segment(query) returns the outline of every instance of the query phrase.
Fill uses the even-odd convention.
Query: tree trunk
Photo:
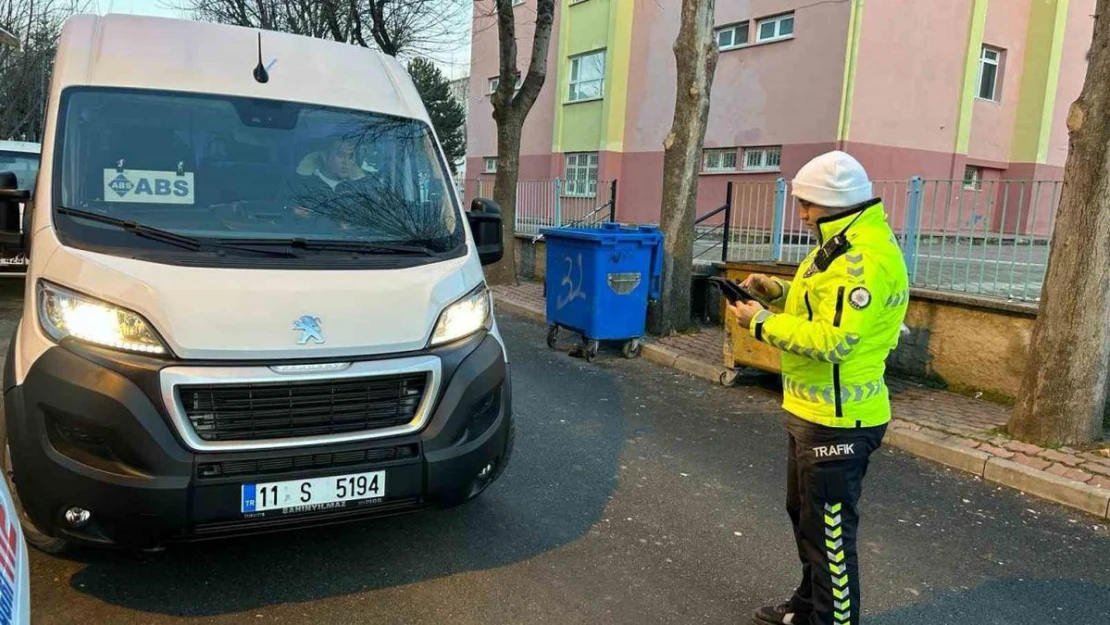
[[[715,0],[682,0],[680,32],[673,47],[677,66],[677,89],[674,117],[671,130],[665,141],[661,229],[664,235],[664,270],[661,303],[652,309],[651,326],[656,334],[668,334],[686,329],[691,325],[691,286],[693,263],[693,245],[698,186],[698,177],[710,103],[711,90],[719,53],[714,33]]]
[[[1089,65],[1082,93],[1068,114],[1069,152],[1040,308],[1033,334],[1020,397],[1008,425],[1009,432],[1023,440],[1042,445],[1083,445],[1102,438],[1107,388],[1107,364],[1110,360],[1110,329],[1106,318],[1110,306],[1110,120],[1110,0],[1098,0]]]
[[[494,110],[493,115],[497,125],[498,147],[498,169],[495,182],[494,199],[502,209],[504,254],[500,262],[486,269],[487,282],[491,284],[515,284],[517,280],[515,238],[516,191],[519,177],[520,149],[524,123],[546,80],[547,56],[554,16],[554,0],[539,0],[536,10],[535,27],[530,66],[518,92],[514,87],[518,75],[515,18],[512,0],[495,0],[499,39],[499,86],[491,98]]]
[[[491,284],[517,284],[515,244],[515,234],[516,192],[519,175],[519,154],[524,116],[509,113],[510,119],[498,119],[497,126],[498,161],[494,192],[494,199],[502,209],[504,254],[500,262],[486,268],[487,281]]]

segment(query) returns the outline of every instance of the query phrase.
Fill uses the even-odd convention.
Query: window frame
[[[796,16],[794,11],[781,14],[756,20],[754,44],[768,43],[791,39],[795,38],[796,30]],[[763,38],[761,32],[766,24],[775,24],[775,35],[769,37]],[[782,23],[789,19],[792,24],[790,34],[781,34],[782,27]]]
[[[766,146],[757,146],[747,147],[742,150],[742,159],[738,164],[741,172],[752,173],[756,173],[781,172],[782,145],[768,145]],[[758,154],[760,154],[760,165],[749,165],[749,155]],[[776,160],[775,165],[767,164],[772,160]]]
[[[701,171],[706,174],[733,173],[740,171],[740,158],[741,150],[737,147],[731,147],[727,148],[703,148],[702,165]],[[732,167],[721,166],[722,161],[721,157],[727,155],[731,155],[733,162]],[[712,156],[718,156],[717,165],[711,167],[710,162]]]
[[[981,45],[981,51],[979,59],[978,78],[976,88],[976,99],[997,103],[1001,102],[1000,90],[1000,86],[1005,50],[985,44]],[[985,68],[988,64],[994,67],[994,71],[992,79],[991,98],[983,97],[983,82],[985,75]],[[988,53],[996,55],[992,61],[987,58]]]
[[[599,172],[600,156],[599,152],[569,152],[564,154],[564,178],[562,188],[562,196],[573,198],[596,198],[599,185]],[[578,174],[584,171],[586,176],[582,179]],[[585,184],[585,189],[578,188],[581,184]],[[579,163],[584,157],[585,163]],[[571,176],[572,170],[576,175]],[[589,177],[592,171],[593,177]]]
[[[965,164],[964,176],[962,182],[962,189],[966,191],[981,191],[983,179],[983,168],[972,164]]]
[[[569,56],[568,79],[566,97],[566,103],[570,104],[602,100],[605,96],[608,55],[606,47],[592,51]],[[584,80],[580,78],[575,79],[575,64],[589,57],[598,56],[602,56],[602,69],[600,78]],[[588,97],[574,97],[574,88],[580,84],[598,82],[600,95]],[[582,73],[579,68],[578,74]]]
[[[487,95],[493,95],[499,86],[499,75],[488,79],[487,86],[488,91]],[[523,81],[523,75],[518,74],[514,88],[517,92],[522,87]]]
[[[483,174],[497,174],[497,160],[498,160],[496,156],[492,157],[487,156],[483,158]],[[490,166],[492,162],[492,169]]]
[[[726,25],[716,28],[714,32],[718,48],[721,52],[744,48],[752,45],[751,38],[751,21],[744,21]],[[720,36],[727,32],[731,32],[733,39],[732,43],[726,46],[720,44]],[[743,27],[746,32],[746,37],[743,43],[737,43],[737,33]]]

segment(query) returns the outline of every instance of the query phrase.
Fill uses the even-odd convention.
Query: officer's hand
[[[752,273],[742,282],[741,286],[757,297],[769,302],[777,300],[782,294],[782,288],[773,280],[764,274]]]
[[[745,328],[749,328],[753,319],[759,312],[764,310],[763,306],[756,302],[752,301],[744,302],[739,301],[730,305],[729,308],[737,317],[740,327]]]

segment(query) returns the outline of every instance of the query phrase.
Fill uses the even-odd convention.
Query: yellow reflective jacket
[[[761,311],[753,320],[749,330],[755,338],[780,349],[785,411],[808,421],[830,427],[870,427],[887,423],[891,416],[889,394],[884,380],[886,356],[896,347],[910,298],[906,265],[880,201],[875,200],[858,210],[839,214],[820,224],[820,243],[800,265],[792,283],[774,279],[783,289],[783,297],[769,304],[783,312]],[[821,246],[842,231],[851,245],[822,271],[814,264]]]

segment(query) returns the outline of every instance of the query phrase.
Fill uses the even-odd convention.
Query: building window
[[[703,164],[703,171],[712,173],[719,172],[732,172],[737,170],[737,163],[738,151],[734,148],[728,149],[707,149],[704,151]]]
[[[998,87],[998,80],[1003,51],[985,46],[981,50],[978,98],[995,102],[999,100]]]
[[[497,171],[497,157],[484,157],[484,173],[491,174],[495,174]]]
[[[765,42],[788,38],[792,37],[794,33],[794,14],[790,13],[758,21],[757,24],[757,42]]]
[[[518,6],[524,4],[525,0],[513,0],[512,4],[514,5],[512,6]]]
[[[970,190],[977,191],[982,189],[982,168],[974,166],[967,165],[964,172],[963,187],[966,190]]]
[[[489,78],[488,85],[489,90],[488,92],[490,95],[495,94],[499,85],[499,77]],[[522,87],[523,78],[521,75],[518,75],[515,82],[515,89],[518,90]]]
[[[571,57],[570,78],[568,100],[573,102],[598,99],[603,98],[606,55],[605,50]]]
[[[781,146],[772,146],[770,147],[746,148],[744,152],[743,171],[754,172],[771,172],[780,170],[781,162]]]
[[[745,23],[730,25],[716,30],[718,46],[722,50],[734,49],[747,45],[749,41],[749,37],[750,25],[746,21]]]
[[[574,197],[595,197],[597,193],[598,177],[598,153],[575,153],[566,155],[566,165],[564,191],[564,195]]]

